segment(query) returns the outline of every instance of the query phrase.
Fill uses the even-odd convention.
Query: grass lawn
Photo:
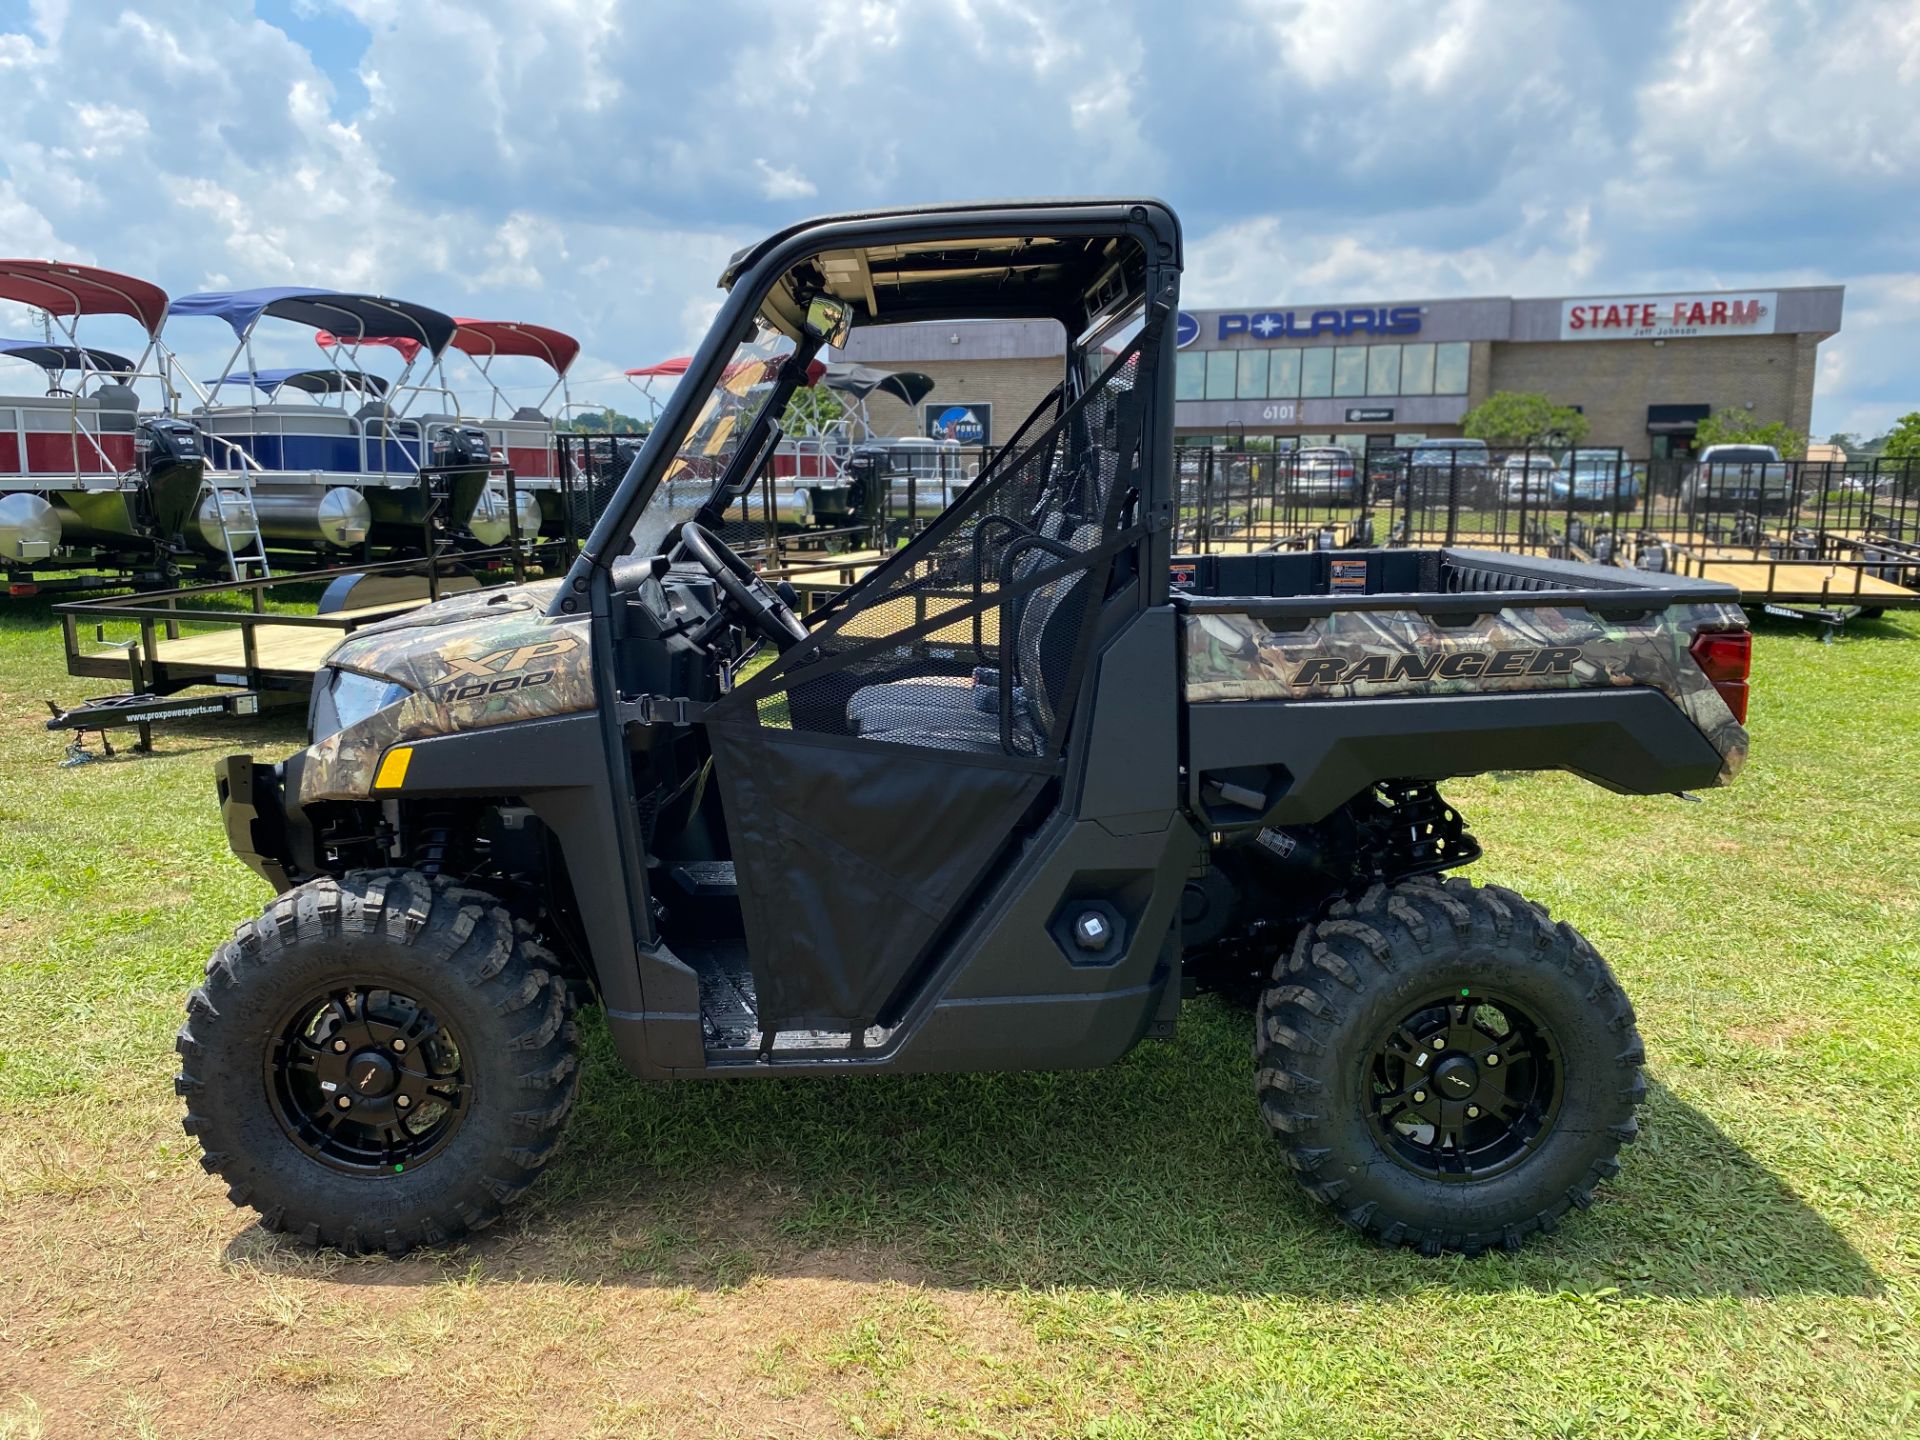
[[[327,1435],[393,1426],[410,1436],[881,1435],[1293,1436],[1884,1436],[1920,1429],[1920,746],[1920,617],[1855,624],[1837,644],[1770,627],[1758,645],[1752,764],[1737,786],[1696,803],[1617,797],[1565,776],[1485,778],[1449,788],[1488,849],[1471,873],[1525,890],[1588,931],[1638,1002],[1654,1084],[1641,1139],[1596,1207],[1519,1256],[1427,1261],[1362,1245],[1292,1189],[1252,1101],[1248,1015],[1215,1000],[1189,1007],[1177,1037],[1098,1073],[649,1086],[622,1077],[597,1029],[571,1145],[520,1209],[478,1243],[397,1264],[314,1255],[264,1237],[200,1170],[178,1123],[171,1038],[206,953],[268,894],[226,851],[210,789],[210,761],[233,748],[276,754],[297,744],[297,722],[162,732],[163,755],[60,770],[41,701],[96,688],[65,678],[45,606],[0,610],[0,1436]]]

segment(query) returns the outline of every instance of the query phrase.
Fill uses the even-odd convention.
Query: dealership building
[[[1188,443],[1209,439],[1229,444],[1254,436],[1289,437],[1294,444],[1337,442],[1358,449],[1460,434],[1463,415],[1490,395],[1504,391],[1536,392],[1582,411],[1591,423],[1586,445],[1617,447],[1633,457],[1689,454],[1696,425],[1711,412],[1730,408],[1808,432],[1819,342],[1840,330],[1844,286],[1580,297],[1372,301],[1180,312],[1176,429]],[[1055,323],[992,321],[872,327],[855,332],[844,358],[884,368],[924,371],[936,385],[915,414],[893,399],[876,399],[871,408],[876,434],[945,434],[969,443],[1002,443],[1059,378],[1065,338]]]

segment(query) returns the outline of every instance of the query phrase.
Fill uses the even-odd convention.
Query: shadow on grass
[[[1209,1001],[1191,1008],[1174,1045],[1149,1045],[1107,1071],[989,1076],[866,1077],[640,1085],[619,1074],[603,1036],[596,1038],[569,1147],[499,1229],[452,1253],[393,1262],[324,1260],[251,1229],[234,1240],[232,1254],[256,1266],[370,1284],[427,1284],[452,1274],[483,1283],[531,1280],[723,1288],[763,1274],[991,1288],[1053,1287],[1333,1299],[1391,1296],[1446,1285],[1463,1293],[1568,1292],[1683,1297],[1877,1294],[1879,1278],[1836,1230],[1698,1111],[1657,1088],[1644,1115],[1643,1137],[1597,1205],[1518,1255],[1430,1260],[1377,1248],[1346,1231],[1293,1185],[1251,1102],[1245,1014]]]

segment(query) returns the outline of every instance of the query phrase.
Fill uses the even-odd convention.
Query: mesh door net
[[[813,638],[747,682],[716,708],[713,718],[770,729],[953,752],[1049,760],[1057,758],[1094,620],[1114,556],[1144,534],[1135,488],[1145,396],[1142,353],[1156,326],[1150,325],[1050,427],[984,474],[934,523],[860,588],[846,593],[814,627]]]
[[[916,540],[818,621],[810,638],[712,707],[708,721],[764,1031],[796,1027],[862,1033],[871,1022],[891,1024],[937,938],[1032,813],[1052,779],[1092,628],[1116,553],[1145,534],[1132,496],[1145,392],[1144,335],[1028,445],[1013,447]]]

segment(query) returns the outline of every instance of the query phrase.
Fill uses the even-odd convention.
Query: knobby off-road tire
[[[1635,1110],[1645,1096],[1644,1055],[1632,1008],[1604,961],[1577,931],[1511,890],[1427,878],[1373,887],[1356,902],[1337,901],[1301,932],[1256,1008],[1255,1079],[1263,1115],[1303,1187],[1353,1228],[1384,1243],[1476,1254],[1494,1245],[1515,1250],[1531,1235],[1552,1230],[1569,1208],[1590,1206],[1596,1185],[1618,1172],[1617,1151],[1636,1136]],[[1458,1099],[1442,1100],[1435,1083],[1446,1061]],[[1492,1118],[1497,1112],[1512,1118],[1503,1137]],[[1480,1119],[1464,1118],[1476,1092]]]
[[[213,954],[175,1043],[183,1064],[175,1086],[187,1105],[184,1127],[203,1147],[202,1167],[228,1182],[231,1201],[257,1209],[262,1227],[351,1253],[447,1243],[488,1225],[530,1184],[555,1151],[577,1092],[579,1047],[567,991],[552,957],[491,895],[407,870],[381,870],[313,881],[279,897]],[[419,1127],[375,1132],[374,1116]]]

